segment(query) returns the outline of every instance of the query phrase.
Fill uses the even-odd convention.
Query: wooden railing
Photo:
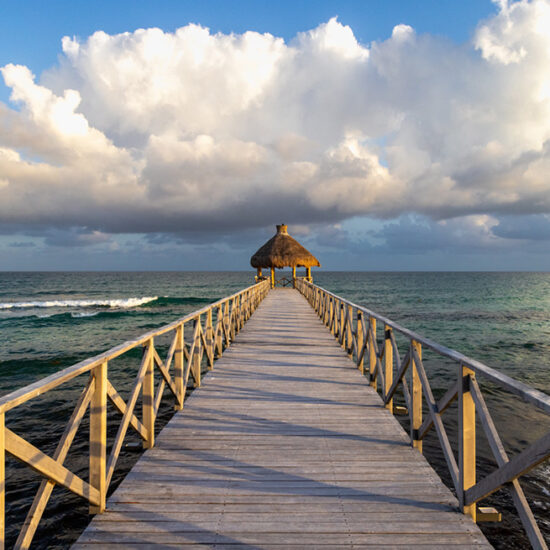
[[[175,410],[183,409],[189,375],[193,378],[196,386],[200,385],[202,361],[205,356],[208,369],[212,369],[216,358],[221,355],[271,288],[268,280],[262,282],[227,297],[169,324],[79,363],[7,395],[0,399],[0,547],[4,548],[5,516],[5,453],[10,454],[44,477],[36,494],[16,543],[15,548],[28,548],[31,542],[53,489],[56,483],[88,501],[91,513],[102,513],[105,509],[106,497],[127,431],[129,426],[138,433],[145,449],[153,447],[155,442],[155,422],[164,391],[168,388],[175,399]],[[86,373],[88,377],[68,423],[54,453],[51,457],[5,426],[6,413],[25,403]],[[109,362],[134,349],[143,347],[142,358],[128,400],[124,401],[109,378]],[[89,482],[69,470],[64,463],[81,422],[89,408]],[[107,404],[109,400],[122,417],[116,436],[107,456]],[[165,361],[161,358],[155,346],[155,338],[165,335],[172,337]],[[142,419],[138,418],[134,412],[141,393]],[[155,369],[160,379],[155,389]]]
[[[550,413],[550,396],[511,378],[484,364],[417,334],[382,316],[301,279],[296,281],[296,287],[308,300],[322,320],[356,364],[360,371],[367,376],[371,385],[380,391],[384,405],[392,412],[408,413],[411,445],[422,452],[423,438],[434,427],[462,510],[476,521],[486,521],[499,513],[481,511],[476,507],[480,501],[504,486],[510,488],[515,506],[533,548],[541,549],[547,547],[520,485],[518,478],[550,457],[550,431],[510,459],[507,454],[476,379],[478,375],[526,401],[545,413]],[[457,367],[456,380],[440,400],[435,401],[422,358],[423,347],[452,361]],[[498,467],[482,479],[476,481],[476,414],[479,420]],[[458,462],[453,450],[441,416],[458,399]],[[407,407],[399,411],[394,410],[393,400],[399,388]],[[407,341],[406,353],[401,359],[396,341],[396,333]],[[383,327],[383,341],[379,344],[376,330]],[[423,401],[428,411],[428,417],[423,419]]]

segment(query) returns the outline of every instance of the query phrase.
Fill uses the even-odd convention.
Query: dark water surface
[[[0,273],[0,392],[4,394],[153,329],[253,283],[251,272],[71,273]],[[475,358],[546,393],[550,393],[550,273],[348,273],[319,271],[314,282],[333,292],[384,315],[421,334]],[[7,425],[47,452],[53,451],[83,385],[81,379],[7,414]],[[479,378],[486,399],[507,451],[513,455],[550,429],[548,418],[523,402]],[[36,548],[67,548],[87,522],[86,507],[78,498],[56,488],[36,540]],[[501,548],[518,548],[526,545],[508,494],[501,490],[486,501],[504,513],[503,524],[483,524],[483,529],[495,546]],[[8,460],[8,519],[23,518],[40,478],[12,460]],[[545,464],[529,475],[523,483],[534,512],[546,536],[550,536],[550,465]],[[441,396],[456,378],[456,365],[426,351],[425,363],[435,397]],[[129,390],[139,362],[139,355],[128,354],[110,368],[110,377],[123,395]],[[75,471],[87,475],[87,427],[84,421],[66,464]],[[425,443],[425,454],[443,478],[449,480],[436,438],[432,435]],[[482,474],[495,467],[478,425],[478,471]],[[128,449],[122,455],[116,471],[119,480],[139,456]],[[456,436],[456,407],[451,407],[445,415],[445,423],[452,441]],[[173,412],[168,397],[159,419],[160,425],[168,420]],[[12,522],[8,528],[8,537],[12,543],[19,526]],[[116,430],[117,422],[108,423]]]

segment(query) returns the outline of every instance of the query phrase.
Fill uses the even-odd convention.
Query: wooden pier
[[[518,479],[550,456],[550,431],[511,456],[506,451],[485,400],[478,377],[550,415],[550,396],[474,359],[439,344],[372,311],[314,285],[308,278],[293,277],[294,289],[271,289],[272,281],[259,278],[258,283],[192,313],[0,398],[0,550],[4,548],[6,523],[18,536],[14,549],[29,549],[56,484],[86,500],[94,517],[74,548],[132,548],[161,547],[255,549],[307,548],[490,547],[475,522],[501,520],[498,511],[482,505],[485,498],[501,488],[509,491],[532,548],[548,548]],[[11,412],[62,386],[81,391],[55,451],[45,453],[9,422]],[[11,478],[4,465],[7,453],[43,477],[23,523],[6,516],[5,494]],[[139,437],[146,451],[113,494],[106,499],[128,430]],[[433,430],[445,459],[456,499],[422,456],[423,439]],[[428,377],[433,359],[457,366],[445,394],[434,397]],[[88,466],[73,470],[65,462],[79,429],[89,438]],[[483,434],[497,465],[490,473],[476,471],[476,440]],[[177,413],[161,432],[155,425],[161,406],[175,407]],[[449,439],[442,415],[456,413],[457,438]],[[392,414],[407,414],[407,432]],[[133,363],[136,367],[133,382],[128,377]],[[127,384],[119,377],[121,365]]]
[[[196,548],[328,548],[433,547],[481,548],[490,547],[472,518],[459,512],[458,503],[421,454],[411,446],[409,437],[325,326],[302,295],[293,289],[272,289],[228,349],[187,400],[184,407],[157,436],[154,449],[148,449],[107,502],[105,513],[96,515],[74,548],[142,548],[147,546]]]

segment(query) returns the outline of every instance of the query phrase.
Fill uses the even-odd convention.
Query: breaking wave
[[[33,308],[65,307],[69,308],[74,307],[109,307],[128,308],[137,307],[155,301],[159,297],[149,297],[117,299],[89,300],[57,300],[35,301],[30,301],[7,303],[0,303],[0,310],[14,309]]]

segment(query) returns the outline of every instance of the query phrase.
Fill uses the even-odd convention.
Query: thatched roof
[[[320,267],[319,261],[308,251],[293,238],[288,234],[286,224],[277,225],[277,234],[264,244],[251,258],[250,262],[253,268],[269,268],[273,267],[277,268],[290,267],[310,267],[315,266]]]

